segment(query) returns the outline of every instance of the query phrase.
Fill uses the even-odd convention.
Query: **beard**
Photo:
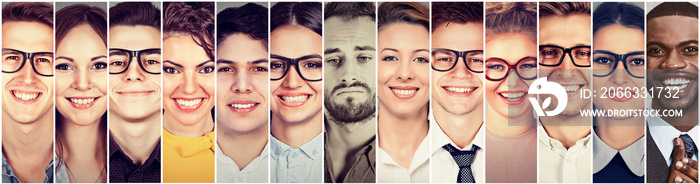
[[[326,92],[324,99],[324,105],[328,113],[337,123],[342,124],[354,123],[361,122],[371,117],[375,114],[376,109],[376,105],[375,98],[376,94],[371,90],[367,84],[358,81],[350,85],[343,83],[339,85],[334,87],[330,93]],[[354,87],[359,86],[365,88],[369,95],[364,101],[360,101],[352,96],[345,97],[344,99],[333,99],[333,95],[337,89],[348,87]],[[335,100],[341,101],[337,103]]]

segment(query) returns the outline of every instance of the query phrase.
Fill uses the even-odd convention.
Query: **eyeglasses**
[[[432,64],[432,68],[437,71],[444,72],[448,71],[454,68],[457,63],[459,58],[462,58],[466,65],[468,70],[475,73],[483,73],[483,50],[457,51],[452,50],[448,49],[433,49],[432,52],[433,61]]]
[[[136,57],[139,65],[146,73],[153,74],[160,74],[162,69],[161,66],[161,49],[155,48],[140,50],[136,51],[116,48],[111,48],[113,49],[109,49],[109,74],[120,74],[125,72],[129,67],[132,61],[132,57]]]
[[[492,81],[499,81],[505,79],[508,75],[512,68],[515,72],[520,78],[527,80],[531,80],[537,78],[537,57],[528,56],[519,60],[515,65],[511,65],[507,63],[504,59],[498,58],[490,58],[486,60],[485,65],[485,79]]]
[[[644,78],[646,69],[644,51],[637,51],[622,55],[614,53],[609,51],[603,50],[597,50],[593,52],[593,59],[594,63],[593,68],[593,76],[598,77],[604,77],[612,74],[618,64],[618,61],[622,61],[624,67],[628,74],[636,78]]]
[[[539,45],[540,53],[540,65],[553,67],[561,65],[562,61],[567,53],[575,66],[580,67],[590,67],[591,65],[590,57],[591,53],[591,46],[579,46],[568,48],[564,48],[559,46],[553,45]]]
[[[297,72],[300,76],[304,80],[313,82],[322,80],[322,57],[317,55],[311,55],[298,58],[292,59],[286,57],[275,55],[271,55],[270,68],[270,80],[276,81],[281,79],[285,77],[289,70],[290,66],[294,66]]]
[[[34,72],[42,76],[48,77],[53,76],[53,52],[41,52],[29,53],[13,49],[2,48],[2,73],[14,73],[22,69],[25,64],[27,59],[29,59]]]

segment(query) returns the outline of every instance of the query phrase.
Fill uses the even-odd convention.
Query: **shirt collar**
[[[17,181],[19,181],[18,176],[17,178],[16,174],[4,155],[4,153],[0,153],[0,155],[2,158],[2,170],[3,178],[6,177],[12,178]],[[45,170],[44,175],[45,173],[44,183],[53,183],[53,174],[54,168],[53,164],[54,160],[52,158],[45,168]]]
[[[154,148],[149,156],[142,166],[138,168],[141,169],[149,168],[152,163],[157,162],[158,165],[161,161],[161,141],[162,140],[158,139],[156,147]],[[133,164],[133,160],[130,158],[124,153],[123,152],[120,147],[116,142],[110,132],[109,135],[109,146],[110,148],[109,153],[110,161],[111,159],[115,153],[121,153],[121,155],[127,159],[130,164]]]
[[[165,129],[163,129],[163,136],[165,139],[167,145],[177,148],[178,152],[180,156],[186,158],[194,155],[200,152],[209,150],[213,152],[216,146],[215,141],[215,135],[214,131],[207,133],[203,136],[199,137],[184,137],[175,135],[171,133]]]
[[[541,121],[538,121],[538,127],[537,125],[539,137],[538,138],[541,143],[543,143],[542,145],[546,146],[546,149],[554,150],[555,149],[561,149],[566,150],[563,145],[560,141],[549,136],[544,127],[541,123]],[[583,146],[583,148],[587,148],[587,147],[591,146],[591,134],[588,134],[588,135],[581,139],[577,140],[574,146]]]
[[[464,148],[459,148],[445,133],[439,125],[435,120],[432,111],[429,114],[430,127],[436,127],[434,128],[430,128],[431,135],[432,141],[431,139],[432,144],[430,146],[431,155],[436,152],[442,149],[442,146],[449,144],[453,145],[454,147],[459,149],[463,151],[470,150],[475,145],[481,148],[485,148],[484,143],[484,126],[483,121],[477,133],[472,141],[470,145],[469,145]]]
[[[672,161],[671,155],[673,148],[673,139],[680,136],[682,134],[688,134],[696,143],[699,139],[698,130],[697,125],[687,132],[682,132],[680,131],[658,116],[651,116],[647,117],[649,132],[651,135],[659,150],[666,159],[667,165],[670,166]]]
[[[319,133],[318,135],[308,142],[302,145],[298,149],[302,152],[309,158],[313,160],[320,159],[322,154],[321,153],[323,147],[322,142],[323,144],[323,133]],[[273,136],[271,136],[271,142],[270,140],[271,148],[270,146],[271,154],[272,159],[276,159],[284,153],[285,151],[295,149],[280,141]]]
[[[617,150],[610,147],[604,142],[600,138],[595,131],[592,131],[594,144],[593,145],[594,154],[593,161],[593,173],[596,173],[600,171],[609,164],[610,161],[619,153],[623,159],[629,170],[633,172],[637,176],[643,176],[645,172],[644,166],[645,164],[644,137],[640,138],[631,145],[621,150]]]
[[[227,165],[232,165],[236,167],[234,168],[242,172],[255,170],[258,164],[252,164],[257,159],[268,155],[270,142],[269,140],[265,145],[260,155],[253,159],[254,160],[243,169],[245,170],[240,170],[240,167],[229,157],[222,152],[220,147],[217,142],[216,147],[215,151],[217,159]]]

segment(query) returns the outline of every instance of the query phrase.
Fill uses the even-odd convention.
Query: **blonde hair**
[[[518,33],[526,35],[533,41],[537,41],[537,8],[536,3],[532,2],[485,2],[486,14],[485,18],[486,36],[487,43],[494,35],[509,33]]]

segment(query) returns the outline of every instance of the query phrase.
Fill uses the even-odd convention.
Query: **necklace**
[[[79,183],[68,166],[67,163],[64,162],[64,166],[65,165],[68,172],[73,179],[73,180],[75,183]],[[106,169],[106,163],[105,165],[96,179],[93,183],[98,183],[99,178],[100,178],[105,171]]]

